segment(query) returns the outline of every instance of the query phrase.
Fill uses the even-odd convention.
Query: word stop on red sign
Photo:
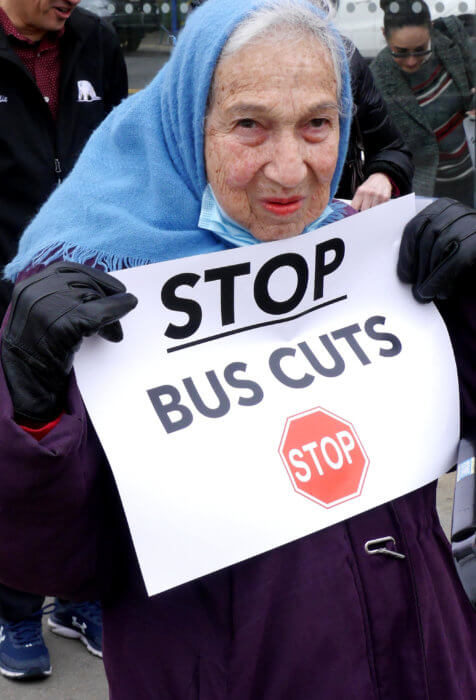
[[[369,460],[352,424],[322,408],[316,408],[287,418],[279,450],[280,455],[291,479],[294,489],[301,494],[328,508],[360,495],[369,465]]]

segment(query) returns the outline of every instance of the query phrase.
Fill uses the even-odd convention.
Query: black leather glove
[[[16,420],[26,423],[47,422],[56,418],[63,411],[68,376],[72,367],[74,354],[79,348],[83,338],[97,333],[107,340],[118,342],[123,338],[122,329],[118,320],[136,306],[138,300],[131,294],[127,293],[123,284],[105,272],[81,264],[58,262],[17,284],[13,292],[10,314],[4,332],[1,347],[1,360],[15,411]]]
[[[433,202],[412,219],[405,227],[400,247],[397,272],[401,281],[413,284],[413,293],[418,302],[428,302],[434,299],[447,299],[451,294],[455,283],[461,275],[476,263],[476,211],[453,199],[441,198]]]

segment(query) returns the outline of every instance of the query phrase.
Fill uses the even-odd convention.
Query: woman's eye
[[[242,128],[249,129],[251,129],[257,126],[256,122],[252,119],[245,118],[238,121],[237,125]]]
[[[324,118],[314,118],[316,119],[312,119],[309,123],[309,126],[313,128],[321,128],[327,124],[328,120]]]

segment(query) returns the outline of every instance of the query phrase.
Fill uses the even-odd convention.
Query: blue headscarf
[[[13,281],[22,270],[34,265],[45,264],[58,259],[92,263],[111,270],[224,249],[230,245],[213,233],[198,227],[202,196],[207,183],[204,158],[204,118],[213,72],[223,47],[233,30],[249,13],[270,0],[209,0],[190,15],[168,62],[148,87],[126,100],[114,110],[92,135],[72,172],[51,196],[21,237],[18,254],[6,268],[6,276]],[[331,185],[331,197],[335,193],[346,155],[352,103],[347,61],[342,80],[342,103],[345,109],[340,118],[340,141],[337,166]]]

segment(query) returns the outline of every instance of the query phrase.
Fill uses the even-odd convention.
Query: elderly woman
[[[97,331],[110,340],[120,340],[119,318],[136,304],[120,283],[103,270],[295,236],[345,215],[346,209],[332,199],[345,155],[351,107],[347,64],[339,38],[306,0],[210,0],[190,17],[168,64],[147,89],[123,103],[93,136],[73,173],[33,221],[8,272],[14,276],[23,269],[3,335],[0,410],[1,475],[0,480],[0,577],[9,586],[79,598],[101,596],[103,603],[105,664],[112,699],[291,700],[368,698],[473,698],[476,688],[473,654],[476,641],[473,613],[458,581],[436,513],[434,485],[292,543],[150,598],[146,595],[122,508],[107,464],[69,369],[82,337]],[[406,559],[367,555],[365,541],[390,535]],[[27,569],[21,554],[28,548],[39,553],[33,570]],[[417,245],[419,225],[410,231]],[[419,277],[403,265],[412,282]]]

